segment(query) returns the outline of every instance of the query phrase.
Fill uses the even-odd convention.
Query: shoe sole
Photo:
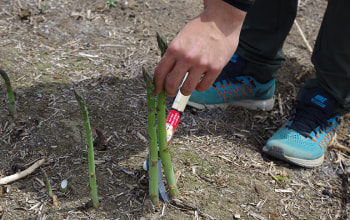
[[[285,155],[284,150],[284,149],[278,146],[272,146],[269,150],[265,145],[263,148],[263,152],[278,159],[293,163],[299,166],[307,168],[312,168],[318,166],[322,164],[324,160],[324,155],[316,159],[312,160],[308,160],[291,157]]]
[[[284,149],[278,146],[272,146],[269,150],[266,145],[265,145],[262,150],[265,153],[274,157],[285,161],[290,162],[299,166],[307,168],[312,168],[316,167],[320,165],[324,162],[324,155],[321,156],[321,157],[311,160],[307,160],[298,158],[290,157],[285,155]],[[336,133],[329,145],[330,146],[333,144],[336,138]]]
[[[195,108],[203,110],[206,109],[211,109],[218,108],[220,107],[225,109],[226,108],[230,106],[242,107],[253,110],[261,110],[268,111],[273,109],[274,103],[274,97],[271,97],[273,98],[262,100],[252,100],[254,99],[246,100],[239,100],[231,102],[216,104],[201,104],[189,101],[187,105],[188,105]]]

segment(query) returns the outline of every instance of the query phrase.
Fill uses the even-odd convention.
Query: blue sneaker
[[[240,75],[245,65],[245,61],[235,55],[234,55],[230,62],[225,67],[220,75],[209,90],[203,92],[193,91],[189,100],[188,105],[198,109],[203,109],[207,108],[210,109],[220,107],[225,108],[228,106],[241,106],[250,109],[272,110],[274,104],[275,78],[266,83],[260,83],[251,76]]]
[[[318,166],[322,164],[324,160],[324,154],[336,136],[336,132],[339,127],[341,119],[340,114],[334,113],[336,104],[333,96],[318,88],[312,88],[303,96],[302,100],[296,102],[293,110],[291,119],[282,126],[267,142],[262,151],[272,156],[295,164],[304,167],[310,168]]]

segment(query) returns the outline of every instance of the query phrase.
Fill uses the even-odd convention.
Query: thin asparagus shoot
[[[159,205],[159,200],[158,171],[158,158],[157,135],[156,128],[155,107],[154,86],[153,82],[153,78],[149,72],[144,68],[142,68],[143,75],[147,90],[147,112],[148,124],[149,146],[149,193],[151,201],[155,205]]]
[[[80,153],[81,163],[83,163],[84,159],[83,155],[84,149],[84,144],[82,131],[80,131],[81,141],[81,152]]]
[[[12,88],[10,81],[10,79],[6,72],[4,70],[0,69],[0,74],[2,77],[4,79],[8,94],[9,106],[9,110],[12,117],[15,117],[17,111],[16,110],[15,100]]]
[[[176,181],[172,164],[168,146],[167,143],[166,124],[165,101],[165,88],[161,92],[157,97],[157,117],[158,133],[159,149],[160,155],[164,170],[164,173],[166,177],[169,188],[169,192],[171,197],[176,197],[178,194],[178,190],[176,185]],[[157,38],[158,46],[163,56],[168,46],[164,38],[157,33]]]
[[[53,195],[51,185],[47,174],[43,168],[40,168],[43,174],[46,186],[48,190],[49,196],[51,198],[53,198]]]
[[[90,182],[91,194],[93,205],[93,206],[96,210],[99,206],[99,202],[97,190],[96,177],[95,169],[94,156],[94,152],[92,136],[92,132],[89,120],[86,104],[82,96],[74,89],[74,93],[77,100],[81,108],[82,112],[85,122],[85,126],[86,134],[88,149],[88,158],[89,176]]]

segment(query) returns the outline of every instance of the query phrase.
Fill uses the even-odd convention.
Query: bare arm
[[[155,93],[158,94],[166,81],[165,89],[168,95],[175,96],[179,86],[186,73],[190,72],[180,91],[185,95],[191,94],[194,90],[203,91],[209,89],[237,48],[241,29],[246,12],[236,8],[221,0],[205,0],[205,9],[200,15],[188,23],[177,35],[170,44],[166,52],[156,68],[154,73]]]

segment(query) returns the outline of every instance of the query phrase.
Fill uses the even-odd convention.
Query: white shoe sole
[[[226,108],[230,106],[244,107],[245,108],[253,110],[261,110],[268,111],[273,109],[274,103],[274,97],[272,97],[272,98],[264,100],[256,100],[250,99],[252,100],[247,99],[243,100],[239,100],[225,103],[215,104],[201,104],[189,101],[187,105],[195,108],[203,110],[204,109],[212,109],[220,107],[225,109]]]
[[[265,145],[262,150],[263,150],[263,152],[276,158],[290,162],[299,166],[308,168],[312,168],[316,167],[320,165],[324,162],[324,155],[321,156],[321,157],[311,160],[309,160],[297,158],[286,156],[284,152],[284,149],[278,146],[272,146],[269,150]],[[336,139],[336,133],[329,145],[330,146],[333,144]]]

